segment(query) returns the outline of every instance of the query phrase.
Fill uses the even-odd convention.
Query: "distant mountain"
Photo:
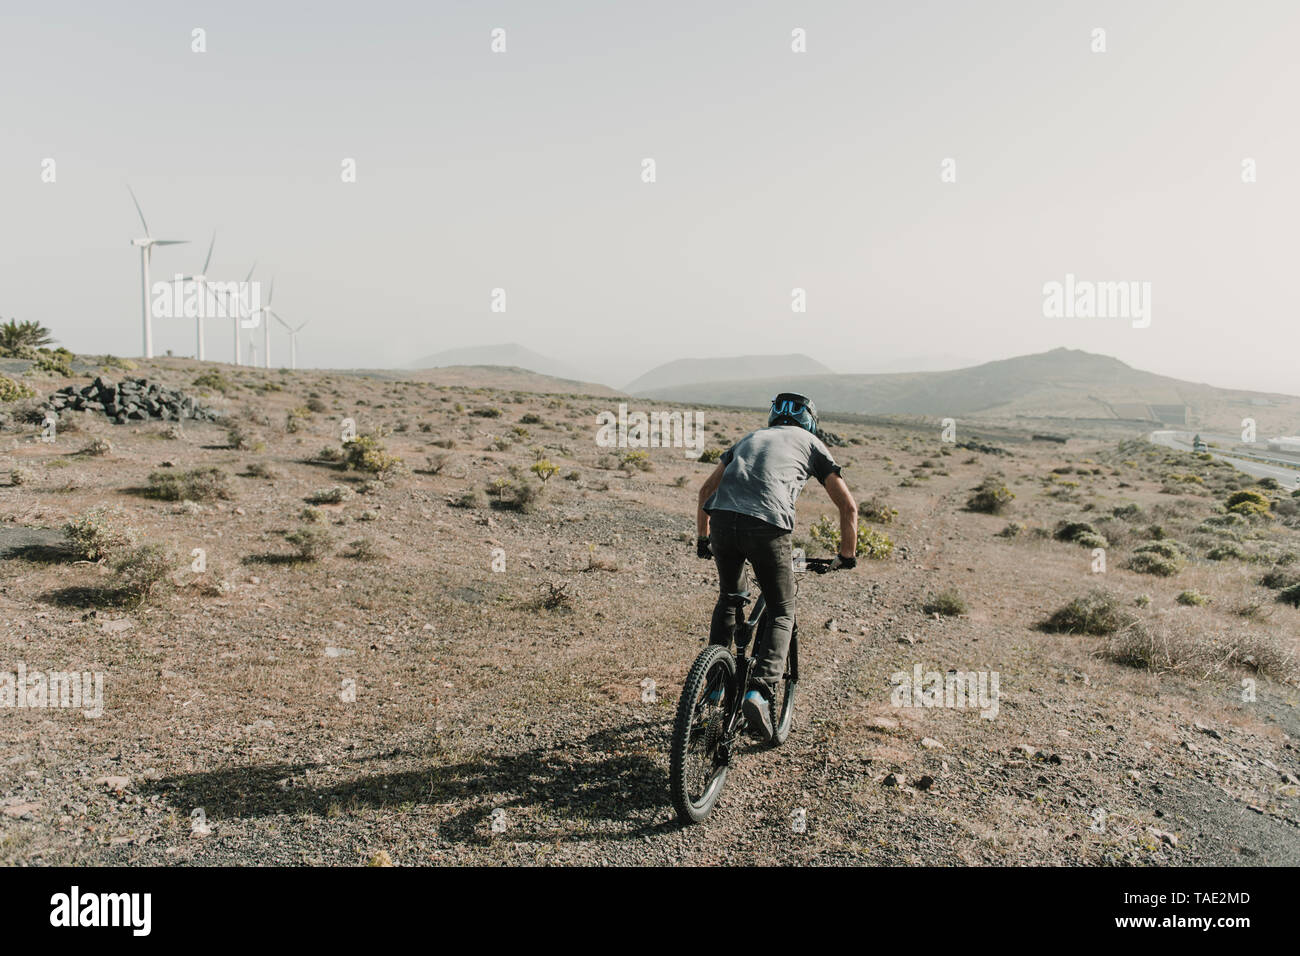
[[[681,359],[658,366],[643,374],[623,389],[631,395],[650,395],[666,389],[703,382],[712,383],[730,381],[832,374],[832,369],[803,354],[785,355],[761,355],[700,359]]]
[[[414,371],[406,370],[368,371],[360,373],[400,381],[427,381],[442,385],[460,385],[477,388],[507,389],[542,394],[574,394],[604,397],[620,396],[621,393],[602,384],[544,375],[519,367],[458,365],[439,367]]]
[[[423,369],[453,366],[502,366],[525,370],[548,376],[579,381],[583,379],[582,374],[574,367],[563,362],[535,352],[516,343],[475,346],[446,350],[430,355],[410,364],[410,368]]]
[[[860,414],[977,417],[983,420],[1054,417],[1086,419],[1115,419],[1240,430],[1243,414],[1256,418],[1261,429],[1285,428],[1290,421],[1300,426],[1300,401],[1290,396],[1216,388],[1137,370],[1116,358],[1060,347],[1052,351],[1002,360],[950,371],[882,374],[799,375],[731,381],[704,381],[648,390],[646,396],[674,402],[763,407],[777,390],[801,391],[813,397],[822,411]]]

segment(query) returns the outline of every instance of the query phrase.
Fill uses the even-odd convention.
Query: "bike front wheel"
[[[731,714],[738,705],[734,689],[735,660],[729,649],[720,645],[709,645],[698,656],[686,678],[678,705],[670,749],[670,789],[674,806],[682,823],[698,823],[706,818],[715,804],[725,783],[728,765],[721,758],[719,748]]]

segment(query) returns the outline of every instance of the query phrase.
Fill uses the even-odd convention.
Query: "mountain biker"
[[[791,540],[797,496],[810,476],[818,479],[839,511],[841,545],[831,568],[852,568],[856,565],[857,505],[830,453],[818,434],[818,415],[813,401],[798,393],[781,393],[772,400],[767,426],[742,437],[726,451],[699,491],[697,515],[697,557],[714,559],[719,573],[719,597],[711,620],[710,643],[729,645],[749,592],[742,590],[744,563],[748,559],[767,602],[771,625],[761,631],[755,651],[756,667],[742,705],[749,729],[765,740],[772,739],[776,688],[783,674],[793,626],[795,598]]]

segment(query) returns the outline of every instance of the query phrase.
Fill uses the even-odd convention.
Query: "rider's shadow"
[[[486,754],[457,762],[440,762],[418,769],[378,772],[366,765],[399,757],[400,752],[331,763],[345,773],[356,771],[356,776],[333,782],[311,782],[320,769],[311,764],[287,763],[238,767],[165,777],[147,786],[186,815],[201,806],[208,822],[218,826],[221,820],[304,814],[327,817],[339,808],[395,808],[435,805],[455,807],[457,812],[437,825],[440,836],[454,842],[482,844],[492,841],[488,813],[500,806],[514,822],[503,836],[513,842],[548,842],[581,836],[598,827],[603,839],[630,839],[676,827],[663,813],[668,807],[666,767],[660,755],[666,751],[667,725],[662,721],[647,721],[596,732],[581,740],[560,740],[554,744],[508,754]]]

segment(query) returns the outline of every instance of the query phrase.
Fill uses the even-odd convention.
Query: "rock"
[[[117,424],[154,418],[171,421],[187,418],[214,422],[219,416],[215,411],[200,405],[191,397],[178,390],[144,379],[125,380],[119,383],[100,377],[88,386],[78,389],[74,386],[68,386],[49,395],[43,406],[47,410],[56,411],[68,409],[103,413]]]
[[[36,811],[40,809],[39,803],[17,803],[3,808],[3,814],[9,817],[16,818],[28,821],[32,820]]]
[[[1167,845],[1174,847],[1178,845],[1178,837],[1172,833],[1153,827],[1148,827],[1147,830],[1151,835]]]
[[[901,774],[890,773],[882,780],[882,786],[894,788],[902,788],[904,785],[905,777]]]
[[[826,621],[823,626],[825,630],[833,631],[837,630],[837,621],[833,618]]]
[[[1193,724],[1195,728],[1215,740],[1223,740],[1222,736],[1218,731],[1198,721]]]
[[[101,623],[101,631],[108,633],[119,633],[128,630],[134,626],[134,622],[128,618],[121,618],[113,620],[106,620]]]
[[[122,791],[129,787],[131,782],[129,777],[125,776],[105,776],[96,779],[93,783],[97,786],[103,786],[110,790],[117,791]]]
[[[926,791],[930,790],[935,782],[934,778],[927,774],[923,774],[914,784],[914,786],[917,790]]]
[[[868,726],[873,729],[883,731],[896,730],[899,726],[899,722],[894,719],[882,716],[877,716],[870,720]]]
[[[942,749],[944,744],[933,738],[927,737],[923,737],[921,741],[922,746],[927,749]]]

